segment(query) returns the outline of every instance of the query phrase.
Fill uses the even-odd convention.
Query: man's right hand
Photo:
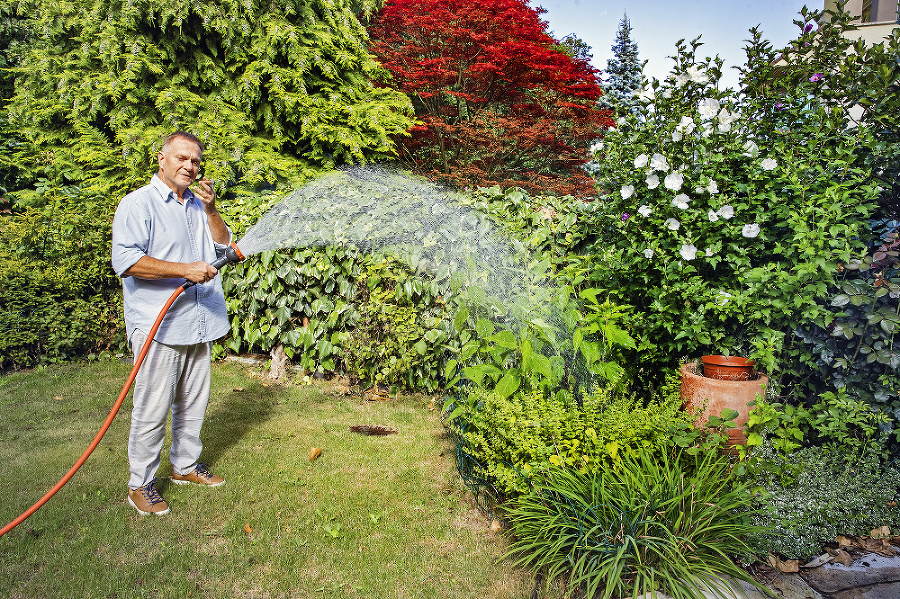
[[[197,261],[183,265],[185,266],[185,271],[184,278],[193,283],[202,284],[213,279],[216,275],[219,272],[208,263],[203,261]]]
[[[218,271],[207,262],[199,261],[188,263],[171,262],[159,260],[148,256],[143,256],[131,267],[122,274],[126,276],[132,276],[143,279],[152,280],[171,278],[183,278],[195,284],[201,284],[213,279]]]

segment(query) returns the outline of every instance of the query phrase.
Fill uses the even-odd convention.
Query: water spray
[[[511,239],[492,221],[463,199],[462,194],[437,186],[425,179],[392,167],[376,166],[349,166],[316,178],[294,191],[264,214],[240,239],[241,249],[232,243],[223,257],[210,264],[217,269],[264,251],[293,247],[353,246],[363,251],[389,253],[407,265],[415,274],[429,276],[452,294],[464,286],[471,299],[486,313],[520,327],[542,317],[544,268],[531,260],[524,245]],[[145,344],[112,410],[91,444],[76,464],[40,501],[0,531],[0,538],[32,514],[65,484],[84,462],[105,434],[134,380],[149,344]],[[195,284],[186,280],[168,300],[150,331],[148,339],[153,338],[164,316],[178,295]]]
[[[70,469],[46,494],[27,510],[0,530],[0,538],[9,532],[33,514],[64,486],[84,463],[99,443],[111,425],[115,416],[120,408],[132,385],[143,361],[150,347],[150,342],[145,342],[121,391],[109,414],[96,435],[85,451]],[[148,334],[147,339],[152,340],[167,312],[178,296],[187,289],[197,284],[190,281],[186,281],[177,288],[164,305]],[[225,265],[242,261],[245,257],[236,244],[232,242],[226,250],[224,255],[211,263],[212,267],[219,271]]]

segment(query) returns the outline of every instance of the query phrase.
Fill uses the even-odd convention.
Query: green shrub
[[[855,381],[862,363],[889,365],[898,359],[890,343],[897,304],[896,282],[853,292],[872,307],[858,315],[835,304],[841,266],[861,262],[871,247],[870,219],[884,217],[879,188],[896,189],[897,131],[898,34],[884,44],[868,47],[853,41],[851,18],[846,12],[827,16],[803,9],[797,39],[784,49],[773,48],[756,28],[751,32],[738,90],[720,88],[722,61],[699,58],[700,41],[678,44],[673,71],[663,82],[655,82],[638,114],[624,116],[597,146],[598,175],[604,209],[596,212],[596,268],[587,284],[608,290],[614,302],[634,307],[638,341],[635,362],[653,359],[674,368],[682,357],[744,349],[755,357],[780,392],[800,402],[811,391],[835,390],[844,383],[828,375],[853,363],[845,381]],[[866,373],[865,391],[890,411],[897,409],[895,374],[876,385],[885,368]],[[809,338],[811,326],[836,337],[849,330],[856,339],[867,325],[874,334],[848,351],[837,352]],[[819,370],[815,364],[831,360],[831,369]],[[852,111],[857,104],[866,107],[861,118]]]
[[[704,588],[718,583],[722,574],[757,585],[749,575],[732,561],[731,557],[750,554],[743,537],[755,529],[746,522],[751,513],[748,485],[732,479],[729,459],[709,452],[701,456],[638,449],[632,454],[624,455],[616,467],[585,473],[569,468],[551,468],[530,493],[518,499],[506,514],[514,538],[510,552],[517,564],[544,574],[546,586],[556,579],[569,586],[569,592],[585,598],[639,596],[643,593],[663,592],[677,598],[699,597]]]
[[[623,457],[642,452],[653,455],[667,451],[672,445],[672,429],[682,426],[690,427],[693,416],[680,410],[680,398],[671,396],[652,401],[645,406],[632,397],[599,390],[584,396],[580,403],[564,390],[550,395],[533,385],[531,390],[506,397],[477,387],[468,390],[467,403],[474,407],[460,428],[465,440],[465,451],[482,465],[482,475],[493,482],[505,496],[516,496],[528,491],[531,479],[555,467],[565,467],[587,473],[617,466]]]
[[[43,363],[90,357],[104,350],[124,351],[125,340],[120,291],[111,291],[71,288],[66,280],[57,278],[58,271],[38,269],[34,263],[25,263],[0,253],[0,368],[23,368]]]
[[[826,392],[809,406],[784,404],[763,399],[755,402],[748,416],[747,430],[747,446],[740,448],[743,457],[748,451],[768,440],[772,448],[783,456],[805,446],[822,447],[826,452],[839,453],[852,456],[866,453],[884,457],[889,454],[889,417],[862,400],[852,398],[845,389],[839,389],[837,393]],[[765,461],[763,454],[750,451],[747,467],[760,467]]]
[[[341,334],[344,364],[350,373],[366,382],[402,389],[421,389],[432,393],[440,387],[444,346],[450,335],[448,311],[433,282],[425,282],[420,278],[415,278],[394,259],[388,257],[366,261],[365,271],[357,281],[354,302],[358,315],[351,329]]]
[[[407,389],[435,390],[442,385],[442,366],[451,329],[446,307],[436,285],[422,280],[393,258],[362,253],[351,247],[326,246],[322,248],[289,249],[263,252],[231,267],[223,281],[231,322],[231,335],[220,342],[219,351],[269,351],[281,343],[290,359],[309,372],[345,372],[370,384],[375,383]]]
[[[896,462],[885,463],[877,455],[870,453],[854,456],[844,453],[829,452],[820,447],[809,447],[787,454],[779,452],[767,441],[754,450],[758,459],[773,466],[746,478],[748,483],[759,485],[763,492],[755,496],[754,505],[760,510],[751,517],[753,523],[766,528],[748,535],[747,542],[757,554],[775,553],[793,559],[806,559],[820,553],[826,544],[833,543],[838,535],[868,535],[872,529],[885,525],[895,529],[900,523],[900,471]],[[795,476],[782,476],[782,472],[794,472]]]

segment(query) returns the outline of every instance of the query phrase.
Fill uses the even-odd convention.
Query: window
[[[871,0],[863,0],[861,18],[861,22],[868,23],[873,21],[872,17],[873,15],[872,7],[873,1]]]

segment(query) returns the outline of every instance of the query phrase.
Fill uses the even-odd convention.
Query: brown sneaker
[[[173,483],[181,485],[194,484],[211,487],[216,487],[225,483],[225,479],[219,476],[212,474],[205,465],[201,463],[197,463],[195,469],[187,475],[180,475],[173,472],[171,479]]]
[[[155,487],[156,478],[146,485],[140,488],[134,490],[130,490],[126,498],[128,503],[137,510],[142,517],[151,514],[161,516],[169,513],[170,509]]]

